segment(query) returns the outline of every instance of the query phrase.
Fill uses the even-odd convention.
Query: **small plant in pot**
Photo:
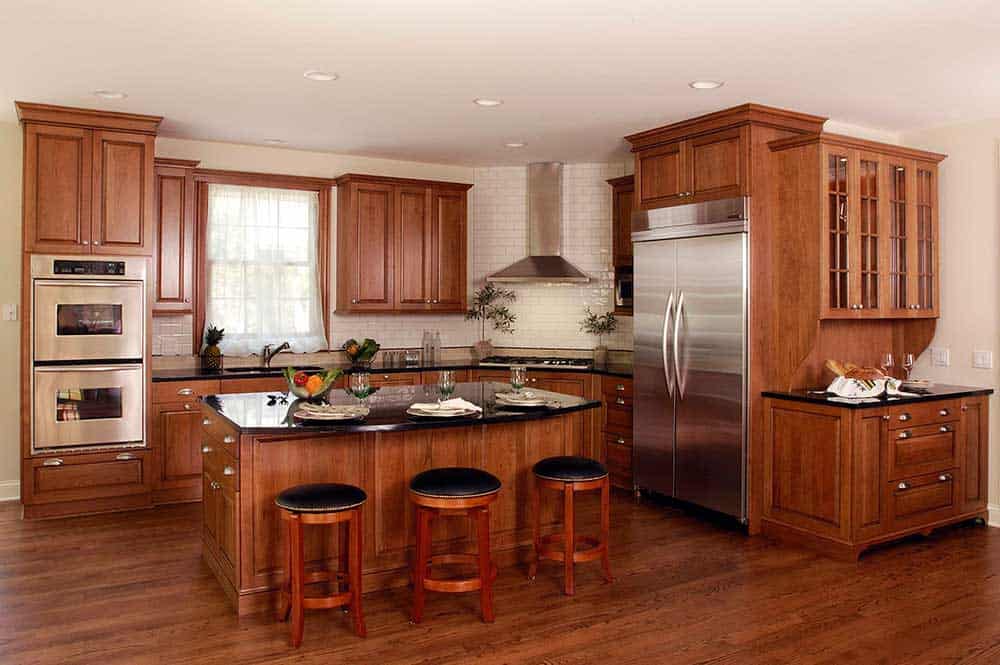
[[[493,354],[492,341],[486,338],[486,328],[487,322],[491,323],[494,330],[504,334],[513,334],[516,315],[510,311],[507,305],[516,300],[516,295],[513,291],[497,287],[491,283],[486,283],[482,288],[474,292],[471,305],[465,314],[466,320],[475,320],[480,322],[480,341],[475,344],[475,351],[477,358],[481,360]]]
[[[202,368],[206,370],[221,370],[223,366],[223,355],[218,345],[224,337],[224,330],[213,325],[210,325],[205,332],[205,346],[200,356]]]
[[[598,337],[598,344],[594,350],[594,362],[596,366],[604,366],[607,362],[608,350],[603,341],[605,335],[613,334],[617,327],[617,319],[613,312],[609,311],[602,314],[593,313],[588,306],[585,311],[586,315],[581,322],[581,330]]]

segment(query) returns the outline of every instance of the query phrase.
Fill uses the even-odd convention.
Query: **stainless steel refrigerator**
[[[634,213],[633,220],[634,264],[634,473],[636,486],[733,516],[745,523],[747,515],[746,486],[748,351],[748,249],[749,199],[737,198]]]

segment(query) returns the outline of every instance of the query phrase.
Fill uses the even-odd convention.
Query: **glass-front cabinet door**
[[[897,317],[907,315],[911,309],[910,291],[911,277],[909,248],[912,234],[912,221],[910,211],[911,198],[909,194],[912,188],[910,182],[913,170],[906,160],[889,160],[888,167],[889,172],[888,209],[889,217],[888,242],[888,291],[887,314]]]
[[[914,197],[914,235],[910,244],[913,254],[911,262],[914,277],[910,293],[913,316],[920,317],[934,317],[938,315],[939,308],[938,269],[938,213],[937,190],[937,165],[924,162],[914,162],[912,166],[915,178]]]
[[[881,155],[861,151],[858,155],[858,214],[857,235],[853,241],[858,249],[858,277],[859,287],[856,303],[861,315],[878,316],[885,302],[884,275],[885,253],[883,240],[884,230],[883,210],[885,193],[883,184],[884,166]]]
[[[856,310],[857,299],[852,297],[853,285],[852,272],[857,255],[851,243],[852,207],[855,194],[851,185],[851,166],[848,151],[833,146],[823,149],[822,158],[823,185],[825,200],[825,212],[824,288],[824,317],[850,317]]]

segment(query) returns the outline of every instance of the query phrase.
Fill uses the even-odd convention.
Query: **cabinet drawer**
[[[239,432],[221,417],[206,407],[202,411],[202,418],[203,444],[215,444],[219,446],[234,458],[239,458]]]
[[[440,375],[440,371],[425,371],[420,374],[421,383],[425,385],[437,385]],[[469,381],[469,371],[464,369],[452,370],[455,382],[458,383]]]
[[[208,475],[211,481],[218,482],[222,488],[232,492],[237,491],[239,486],[238,481],[239,467],[237,462],[224,447],[216,445],[214,442],[208,441],[203,444],[202,451],[204,473]]]
[[[607,445],[614,445],[631,448],[633,445],[633,441],[631,433],[623,433],[605,432],[604,435],[605,441]]]
[[[888,428],[893,429],[909,428],[932,424],[938,424],[958,420],[960,415],[959,403],[955,399],[925,403],[917,403],[890,407],[888,411],[890,419]]]
[[[273,392],[288,393],[288,381],[282,376],[274,377],[252,377],[222,380],[219,391],[220,394],[229,394],[263,392]]]
[[[156,382],[152,384],[152,403],[164,403],[184,401],[205,395],[216,394],[220,392],[220,380],[196,380],[194,381],[176,381]]]
[[[628,446],[624,446],[609,442],[606,446],[606,463],[611,481],[612,485],[629,489],[632,489],[632,448]]]
[[[627,398],[630,402],[633,395],[633,384],[631,379],[619,377],[614,377],[604,376],[602,379],[602,391],[605,396],[607,402],[614,402],[616,397],[622,397]]]
[[[612,403],[605,407],[604,412],[604,425],[603,429],[607,432],[632,435],[632,412],[631,408],[619,406]]]
[[[890,493],[889,506],[891,528],[896,529],[914,527],[947,518],[955,512],[957,505],[957,484],[955,480],[957,470],[949,470],[939,473],[921,475],[891,482],[889,486]]]
[[[927,425],[891,431],[889,437],[889,479],[894,480],[914,475],[944,471],[958,466],[958,422],[949,422],[938,425]]]
[[[370,376],[370,384],[374,387],[408,385],[416,385],[420,383],[420,372],[397,372],[395,373],[372,373]]]
[[[144,493],[148,490],[149,471],[148,466],[149,450],[135,450],[31,459],[27,461],[32,478],[32,496],[30,502],[34,504],[94,499]]]

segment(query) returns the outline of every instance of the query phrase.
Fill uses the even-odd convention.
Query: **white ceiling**
[[[278,137],[295,148],[464,165],[518,164],[536,160],[601,161],[624,153],[623,135],[750,100],[827,116],[843,122],[892,132],[1000,115],[1000,3],[995,0],[768,0],[631,0],[626,3],[586,0],[323,1],[291,0],[101,0],[4,0],[0,9],[0,120],[14,120],[13,99],[164,115],[163,135],[251,143]],[[686,83],[697,78],[723,79],[727,85],[716,91],[692,91]],[[340,80],[321,84],[301,77],[312,68],[338,72]],[[90,93],[98,88],[127,91],[124,101],[101,100]],[[486,110],[471,103],[475,97],[497,97],[506,103]],[[502,145],[516,139],[529,145],[516,151]]]

